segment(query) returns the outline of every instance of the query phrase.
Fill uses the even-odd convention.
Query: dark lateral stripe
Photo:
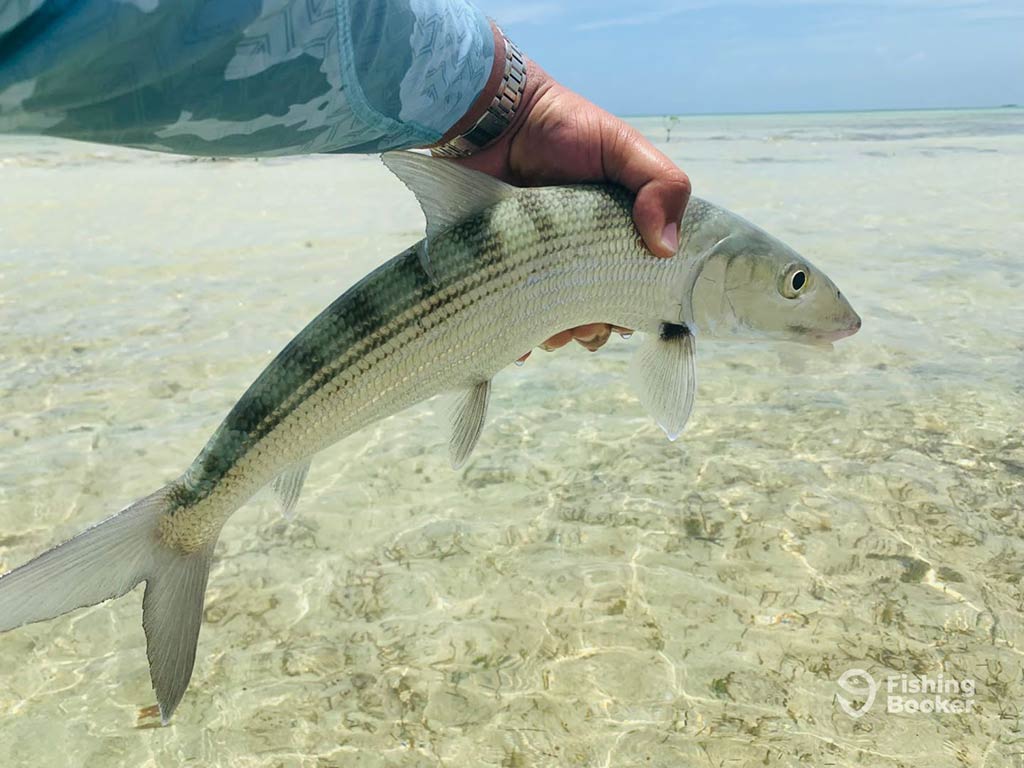
[[[326,384],[414,327],[416,336],[423,334],[425,317],[436,314],[446,320],[458,312],[464,312],[495,290],[536,253],[510,251],[501,232],[492,231],[487,214],[453,229],[430,245],[431,270],[438,282],[433,282],[421,266],[417,243],[379,267],[337,299],[298,334],[268,366],[236,404],[195,463],[190,478],[195,502],[207,495],[253,445],[257,444]],[[515,198],[540,233],[565,233],[566,222],[558,223],[558,206],[572,203],[542,193]],[[629,209],[629,196],[612,194],[610,208]],[[455,299],[460,302],[459,310],[451,307]]]
[[[414,245],[369,275],[336,300],[290,342],[238,401],[199,458],[190,478],[195,502],[206,496],[229,470],[242,459],[247,451],[270,433],[309,397],[347,368],[388,343],[484,280],[482,273],[502,256],[494,252],[473,262],[468,259],[449,259],[449,270],[458,282],[454,285],[430,285]],[[403,314],[407,315],[401,323],[394,324]]]
[[[368,306],[363,317],[373,317],[374,323],[359,324],[359,313],[333,313],[349,315],[345,319],[359,327],[353,340],[327,357],[325,365],[303,383],[308,396],[333,379],[348,366],[386,344],[433,313],[448,314],[441,311],[455,299],[461,299],[465,310],[476,302],[470,299],[474,292],[486,283],[499,280],[506,274],[519,268],[532,254],[509,252],[501,237],[491,230],[489,221],[484,217],[462,224],[431,247],[431,259],[434,272],[441,284],[432,283],[420,264],[416,244],[380,267],[336,301],[324,314],[337,309],[356,296],[377,295],[374,277],[391,283],[395,278],[414,276],[415,288],[400,293],[385,311],[375,315]],[[544,200],[531,208],[545,214],[545,227],[553,229],[558,225],[550,216],[551,204]],[[613,206],[628,211],[631,198],[624,193],[611,195]],[[286,409],[264,433],[268,432],[300,404],[301,400]],[[401,317],[402,323],[386,332],[389,326]],[[516,202],[533,201],[533,196],[523,196]],[[448,237],[456,240],[456,247],[451,247]],[[308,330],[318,323],[315,319]]]

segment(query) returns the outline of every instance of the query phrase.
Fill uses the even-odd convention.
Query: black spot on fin
[[[690,329],[686,324],[682,324],[663,322],[660,327],[659,336],[662,341],[667,341],[684,338],[692,335]]]

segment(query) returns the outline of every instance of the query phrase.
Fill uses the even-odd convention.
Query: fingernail
[[[555,348],[545,343],[540,345],[541,349],[547,352],[552,352]]]
[[[679,225],[674,222],[670,222],[663,228],[662,238],[662,242],[666,249],[670,250],[674,253],[678,250],[679,244]]]
[[[620,338],[625,339],[629,339],[633,336],[633,332],[620,332]]]
[[[519,367],[521,367],[525,364],[525,360],[520,359],[515,361],[515,365]]]

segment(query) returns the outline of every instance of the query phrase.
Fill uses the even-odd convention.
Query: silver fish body
[[[560,329],[601,321],[639,330],[656,330],[661,318],[679,319],[680,293],[689,266],[685,245],[676,259],[655,259],[637,238],[630,216],[630,197],[619,189],[598,187],[558,187],[525,190],[432,239],[428,250],[426,239],[399,254],[351,288],[308,325],[267,368],[236,405],[181,482],[181,505],[166,517],[164,541],[192,552],[216,538],[220,525],[253,494],[284,470],[365,426],[440,393],[473,388]],[[697,199],[690,204],[690,228],[710,206]]]
[[[295,505],[313,454],[365,426],[442,392],[456,392],[450,447],[452,463],[459,466],[473,450],[482,429],[493,375],[556,331],[592,322],[605,322],[646,332],[632,369],[642,401],[673,440],[686,422],[693,402],[695,337],[702,336],[828,341],[855,332],[861,322],[830,280],[782,243],[731,213],[698,199],[691,200],[682,224],[679,252],[671,259],[656,259],[646,250],[631,221],[632,196],[616,187],[588,186],[518,189],[444,161],[401,152],[385,160],[416,194],[427,217],[427,237],[378,268],[342,295],[297,335],[252,384],[181,478],[67,542],[0,577],[0,632],[124,594],[144,580],[143,620],[152,681],[165,723],[185,692],[193,666],[207,578],[214,545],[225,520],[271,480],[287,512]]]

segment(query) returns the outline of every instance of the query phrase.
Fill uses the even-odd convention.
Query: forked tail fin
[[[192,672],[213,546],[186,555],[161,543],[158,528],[161,515],[171,507],[170,485],[0,577],[0,631],[8,631],[21,625],[51,619],[78,608],[92,605],[126,594],[142,581],[147,582],[143,602],[143,619],[152,684],[157,697],[163,722],[167,723],[185,691]]]

